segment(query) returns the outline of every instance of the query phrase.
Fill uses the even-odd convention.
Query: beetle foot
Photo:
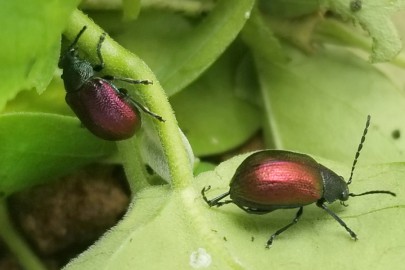
[[[269,249],[270,249],[271,245],[272,246],[274,238],[276,237],[276,234],[273,234],[268,241],[267,240],[266,247],[264,248]]]
[[[204,197],[205,196],[205,192],[209,191],[211,188],[211,186],[209,185],[207,186],[206,186],[202,189],[201,193]]]
[[[345,201],[340,201],[340,204],[345,207],[346,207],[350,206],[344,202]]]
[[[210,207],[212,206],[210,202],[207,198],[205,194],[205,192],[209,191],[211,188],[210,184],[209,186],[205,186],[201,191],[201,194],[204,200]]]

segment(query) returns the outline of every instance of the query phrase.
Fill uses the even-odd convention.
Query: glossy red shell
[[[93,78],[86,81],[79,90],[72,92],[67,92],[65,99],[67,103],[75,113],[85,127],[98,137],[107,140],[122,140],[132,137],[137,130],[141,125],[140,113],[136,107],[119,94],[117,89],[108,81],[100,78]]]
[[[275,150],[267,150],[259,152],[253,154],[243,161],[236,171],[230,183],[230,197],[237,206],[270,211],[281,208],[294,208],[313,203],[320,199],[323,195],[323,183],[320,166],[315,160],[306,155],[287,151]]]

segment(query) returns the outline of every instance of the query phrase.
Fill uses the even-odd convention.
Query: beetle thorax
[[[324,185],[324,192],[323,197],[328,203],[332,203],[336,200],[345,201],[349,198],[348,197],[349,192],[347,183],[345,182],[343,178],[324,166],[320,164],[320,168],[323,181]]]
[[[80,59],[77,55],[76,50],[72,49],[66,53],[60,61],[59,66],[63,71],[62,78],[64,82],[66,92],[72,92],[80,90],[83,84],[94,76],[93,66],[88,61]]]

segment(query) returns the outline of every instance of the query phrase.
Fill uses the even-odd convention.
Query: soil
[[[110,228],[118,222],[127,209],[130,199],[129,191],[122,168],[114,165],[90,165],[74,173],[49,182],[51,184],[37,186],[15,194],[9,198],[9,211],[16,226],[34,250],[50,269],[59,269],[70,260],[85,250],[98,239]],[[8,270],[21,269],[16,260],[0,242],[0,270]]]

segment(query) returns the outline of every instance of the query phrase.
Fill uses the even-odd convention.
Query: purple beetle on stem
[[[385,194],[396,196],[394,192],[383,190],[374,190],[358,194],[350,193],[348,187],[352,181],[354,169],[363,146],[370,122],[370,116],[368,116],[365,128],[353,163],[349,180],[345,182],[343,178],[324,166],[318,163],[308,155],[280,150],[267,150],[256,152],[245,159],[237,169],[230,183],[229,191],[210,200],[208,200],[205,194],[210,188],[210,186],[203,188],[201,192],[203,198],[210,207],[214,206],[219,207],[229,203],[233,203],[243,210],[250,214],[265,214],[280,209],[299,208],[293,221],[275,232],[267,241],[266,248],[270,247],[276,237],[298,222],[303,212],[303,206],[313,203],[324,210],[336,220],[350,235],[353,239],[357,240],[357,235],[347,226],[345,222],[326,206],[326,202],[330,204],[338,199],[344,207],[349,197],[361,196],[371,194]],[[230,200],[220,201],[229,196]]]
[[[165,121],[162,117],[152,112],[147,108],[129,96],[126,89],[122,88],[117,88],[111,81],[121,81],[133,84],[140,84],[147,85],[153,83],[148,80],[136,80],[129,78],[121,78],[109,75],[98,77],[94,76],[96,72],[101,72],[105,64],[101,52],[101,47],[106,35],[104,32],[100,37],[97,46],[97,56],[100,63],[96,65],[92,65],[89,61],[79,58],[76,46],[79,39],[88,27],[84,26],[75,38],[64,54],[61,55],[58,66],[63,69],[62,79],[63,79],[66,92],[65,98],[67,103],[81,121],[83,125],[95,135],[103,139],[112,141],[128,139],[141,127],[141,117],[138,108],[161,122]]]

